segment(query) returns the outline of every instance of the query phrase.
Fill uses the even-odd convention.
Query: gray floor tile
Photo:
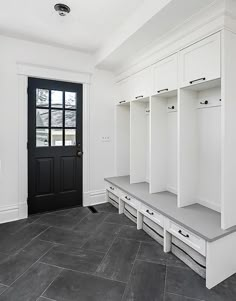
[[[166,266],[148,262],[136,261],[129,281],[126,290],[123,301],[159,301],[163,300],[165,283]]]
[[[15,253],[27,245],[30,241],[48,228],[48,227],[44,225],[35,224],[31,224],[14,234],[8,235],[2,239],[1,238],[0,251],[1,252],[9,254],[13,254]]]
[[[45,297],[41,297],[36,300],[37,301],[51,301],[53,299],[49,299]]]
[[[33,256],[37,258],[39,258],[43,255],[51,248],[56,244],[50,242],[44,241],[42,241],[36,238],[37,239],[34,239],[21,251],[28,255]]]
[[[43,224],[49,226],[57,227],[65,229],[72,229],[79,221],[77,218],[69,216],[62,216],[55,214],[47,214],[45,215],[44,215],[39,219],[35,222],[38,224]]]
[[[190,298],[178,295],[176,295],[167,293],[166,292],[164,301],[202,301],[202,300]]]
[[[188,268],[182,261],[177,258],[174,254],[170,253],[164,253],[163,248],[163,246],[158,243],[154,242],[150,243],[146,242],[141,242],[141,244],[138,255],[137,254],[137,259],[145,261],[149,261],[170,266],[175,266],[184,268]]]
[[[102,252],[107,252],[110,247],[114,240],[114,239],[120,231],[122,227],[123,226],[118,224],[102,223],[98,228],[96,232],[91,236],[87,242],[83,247],[83,248],[88,249],[90,249]]]
[[[136,224],[126,217],[124,214],[112,213],[113,214],[109,214],[105,220],[105,222],[111,223],[115,223],[124,225],[133,226],[134,226],[135,228]]]
[[[98,226],[103,222],[106,217],[107,217],[108,213],[100,212],[102,213],[90,214],[88,215],[84,218],[82,220],[74,229],[76,231],[80,231],[90,233],[92,233],[96,231]]]
[[[64,268],[82,272],[90,273],[94,273],[104,257],[105,253],[96,252],[89,250],[77,249],[66,246],[58,246],[49,251],[44,257],[40,259],[40,262]]]
[[[100,204],[93,207],[99,212],[107,212],[114,213],[118,213],[118,209],[114,207],[114,206],[109,203],[103,203],[105,204]]]
[[[33,256],[30,256],[22,252],[19,253],[14,255],[9,256],[4,260],[0,263],[0,283],[7,285],[10,285],[21,275],[34,263],[39,259]]]
[[[122,297],[125,287],[125,285],[121,283],[93,276],[71,271],[64,270],[60,275],[50,286],[43,295],[43,296],[60,301],[79,301],[77,300],[86,301],[121,301]]]
[[[23,219],[16,221],[6,223],[2,224],[0,224],[0,238],[1,236],[2,235],[11,234],[15,234],[13,233],[17,232],[26,226],[32,223],[32,220],[28,218],[29,219]]]
[[[2,253],[0,253],[0,263],[8,257],[9,255]]]
[[[38,237],[41,240],[52,242],[60,244],[64,244],[76,247],[80,247],[86,242],[89,237],[89,234],[84,232],[74,232],[74,231],[57,228],[52,227],[47,230]]]
[[[142,241],[150,242],[154,242],[154,240],[142,230],[137,230],[136,227],[125,226],[124,225],[118,235],[120,237],[133,240]]]
[[[32,267],[21,277],[14,283],[12,287],[8,288],[0,297],[0,301],[35,301],[45,290],[49,285],[58,275],[61,270],[58,268],[49,266],[42,264],[38,263]]]
[[[116,239],[103,261],[97,270],[97,275],[103,276],[103,277],[124,282],[127,282],[129,278],[134,262],[137,253],[139,248],[140,243],[136,241],[127,240],[118,238],[120,239]]]
[[[91,214],[92,214],[90,210],[86,207],[77,207],[79,208],[75,208],[71,209],[67,215],[68,216],[75,217],[79,223],[79,221],[80,221],[87,216]]]
[[[7,286],[0,284],[0,296],[8,287]]]
[[[189,269],[185,269],[173,267],[167,267],[167,275],[166,290],[167,292],[192,298],[208,301],[231,301],[235,299],[236,293],[236,275],[231,277],[220,284],[213,289],[209,290],[205,287],[205,280],[196,274],[196,273]]]
[[[150,261],[163,264],[166,264],[167,259],[168,255],[163,251],[163,246],[155,242],[151,242],[149,243],[145,242],[141,242],[141,245],[138,253],[137,258],[138,259],[146,261]]]

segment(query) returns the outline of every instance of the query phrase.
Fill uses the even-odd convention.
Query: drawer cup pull
[[[178,232],[178,233],[187,238],[189,238],[189,235],[188,234],[184,234],[180,229]]]
[[[146,210],[146,212],[150,215],[154,215],[154,213],[149,211],[150,210]]]
[[[130,198],[126,196],[125,195],[125,199],[130,200]]]
[[[114,190],[114,188],[112,187],[109,188],[112,190]]]
[[[125,100],[121,101],[120,100],[119,104],[125,103],[127,101]]]

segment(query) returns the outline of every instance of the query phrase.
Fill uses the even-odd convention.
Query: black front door
[[[29,78],[28,83],[28,203],[29,213],[36,213],[82,205],[82,148],[82,96],[83,86],[79,84],[39,79]]]

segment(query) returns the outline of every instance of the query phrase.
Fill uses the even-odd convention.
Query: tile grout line
[[[194,298],[182,295],[181,295],[174,293],[170,293],[166,292],[169,294],[176,296],[188,298],[189,300],[198,301],[206,301],[208,300],[198,299]]]
[[[10,284],[9,288],[13,286],[15,282],[28,272],[28,270],[38,263],[39,263],[41,258],[51,250],[54,246],[52,246],[44,253],[37,259],[39,260],[37,260],[31,265],[19,276]]]
[[[54,267],[59,268],[63,271],[69,271],[74,272],[80,274],[86,275],[87,276],[91,276],[96,278],[100,278],[102,279],[111,281],[116,282],[123,284],[126,284],[126,282],[123,282],[119,280],[116,280],[104,277],[104,276],[97,275],[93,273],[85,272],[71,269],[67,268],[65,268],[55,265],[43,262],[40,261],[41,264]]]
[[[48,289],[50,287],[55,280],[56,282],[56,280],[60,275],[62,273],[63,269],[61,269],[57,275],[49,284],[46,288],[41,294],[39,298],[41,297],[45,297],[43,295]]]
[[[124,297],[128,288],[128,285],[130,281],[134,267],[137,260],[137,257],[141,247],[141,243],[143,242],[139,242],[139,246],[136,254],[135,257],[132,268],[131,269],[129,277],[127,282],[126,285],[124,292],[122,296],[122,300],[121,298],[122,301]]]
[[[166,297],[165,299],[166,295],[166,289],[167,275],[167,266],[165,266],[165,275],[164,288],[163,301],[165,301]]]

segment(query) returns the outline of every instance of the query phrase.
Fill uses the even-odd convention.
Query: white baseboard
[[[101,204],[106,202],[105,197],[105,189],[100,190],[94,191],[84,193],[84,197],[83,204],[84,207],[89,206]]]
[[[14,221],[19,219],[19,210],[18,206],[3,206],[5,207],[0,207],[0,224],[9,222]]]

